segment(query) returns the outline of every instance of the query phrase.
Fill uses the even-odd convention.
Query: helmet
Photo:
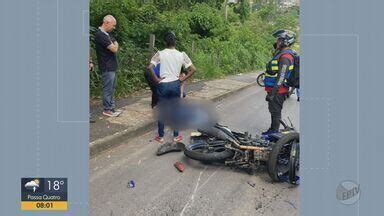
[[[273,37],[282,39],[283,45],[286,46],[290,46],[292,44],[296,41],[296,34],[290,30],[280,29],[281,30],[277,30],[274,34],[273,32]]]

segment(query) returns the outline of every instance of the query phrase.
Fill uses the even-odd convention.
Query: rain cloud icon
[[[39,181],[40,180],[36,179],[35,180],[28,182],[25,184],[25,188],[28,190],[32,190],[34,193],[39,186]]]

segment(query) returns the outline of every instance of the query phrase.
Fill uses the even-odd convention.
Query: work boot
[[[271,125],[270,130],[273,131],[279,131],[280,125],[280,118],[278,117],[271,117]]]

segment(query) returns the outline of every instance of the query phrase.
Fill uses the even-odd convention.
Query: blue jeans
[[[181,91],[180,90],[180,82],[181,81],[177,80],[176,81],[165,83],[159,83],[156,88],[157,98],[158,96],[158,102],[160,103],[171,99],[180,98]],[[160,137],[164,137],[164,132],[165,124],[160,121],[158,121],[158,133]],[[173,134],[176,138],[179,134],[178,130],[174,130]]]
[[[102,72],[102,87],[103,93],[102,91],[103,97],[103,101],[104,111],[109,111],[113,109],[115,109],[115,104],[114,95],[116,83],[116,77],[117,79],[116,72],[114,71],[109,71],[105,72]]]
[[[296,88],[296,93],[297,97],[300,97],[300,92],[299,88]]]

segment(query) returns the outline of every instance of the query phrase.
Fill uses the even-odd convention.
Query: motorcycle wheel
[[[202,141],[198,143],[194,143],[187,146],[186,147],[184,151],[184,154],[188,157],[192,159],[204,162],[222,162],[227,159],[233,157],[233,156],[235,152],[231,149],[225,148],[225,144],[215,144],[214,146],[209,144],[205,141]]]
[[[291,95],[295,94],[295,88],[289,88],[289,90],[286,96],[288,97],[286,98],[290,98]]]
[[[289,165],[290,163],[289,172],[289,181],[291,184],[298,185],[299,183],[299,171],[300,163],[299,165],[300,159],[299,160],[300,151],[300,147],[298,142],[294,142],[292,145],[291,150],[290,160]]]
[[[283,135],[277,142],[273,144],[269,159],[267,163],[267,167],[268,173],[272,180],[275,182],[289,181],[289,173],[292,166],[291,162],[291,153],[292,147],[295,143],[299,144],[299,133],[294,132]],[[296,179],[296,173],[295,176]]]
[[[258,85],[262,87],[266,86],[264,84],[264,73],[262,73],[258,75],[256,80]]]

